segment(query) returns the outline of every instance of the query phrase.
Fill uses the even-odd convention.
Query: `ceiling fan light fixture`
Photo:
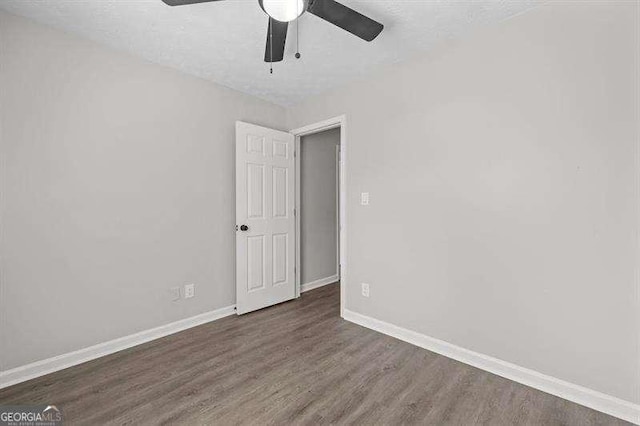
[[[259,0],[259,3],[264,12],[272,18],[281,22],[290,22],[300,17],[307,7],[307,0]]]

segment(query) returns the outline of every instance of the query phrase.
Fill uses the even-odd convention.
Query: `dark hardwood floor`
[[[330,285],[304,294],[300,299],[239,317],[229,317],[71,368],[1,390],[0,405],[27,404],[54,404],[62,409],[67,424],[275,424],[403,424],[458,425],[477,424],[500,425],[524,424],[547,425],[617,425],[625,422],[463,364],[345,321],[339,317],[339,285]]]

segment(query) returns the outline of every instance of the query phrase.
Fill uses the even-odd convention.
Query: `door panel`
[[[266,190],[265,186],[264,165],[248,163],[246,164],[247,174],[247,204],[248,208],[247,213],[247,217],[253,219],[264,218],[264,197]]]
[[[288,198],[288,172],[287,168],[279,167],[273,167],[273,217],[287,219],[289,207]]]
[[[285,284],[287,283],[287,272],[289,260],[288,257],[288,234],[273,234],[273,286]]]
[[[248,272],[247,283],[247,289],[249,292],[264,288],[266,271],[265,264],[264,235],[257,235],[247,237],[247,268]]]
[[[295,298],[295,220],[293,206],[295,178],[294,167],[294,137],[290,134],[242,122],[236,122],[236,269],[237,313],[241,314]]]

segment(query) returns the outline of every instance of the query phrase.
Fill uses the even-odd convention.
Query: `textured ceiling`
[[[274,64],[274,75],[269,74],[268,65],[263,62],[267,20],[256,0],[231,0],[170,8],[158,0],[0,0],[0,8],[134,54],[156,63],[163,64],[282,105],[291,106],[306,98],[351,81],[383,65],[406,59],[429,49],[443,41],[463,36],[473,29],[501,21],[534,7],[541,0],[342,0],[345,4],[383,23],[386,27],[377,39],[369,44],[310,14],[303,15],[299,20],[301,60],[294,59],[296,35],[295,25],[290,25],[284,62]]]

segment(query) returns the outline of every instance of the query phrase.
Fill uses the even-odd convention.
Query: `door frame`
[[[301,137],[340,127],[339,174],[339,207],[338,216],[339,242],[338,247],[339,255],[338,274],[340,281],[340,316],[344,316],[346,297],[347,271],[346,253],[347,245],[347,178],[346,174],[347,158],[347,115],[341,115],[289,131],[295,136],[295,186],[296,232],[295,256],[296,268],[295,278],[296,296],[300,296],[301,279],[300,240],[300,143]]]

